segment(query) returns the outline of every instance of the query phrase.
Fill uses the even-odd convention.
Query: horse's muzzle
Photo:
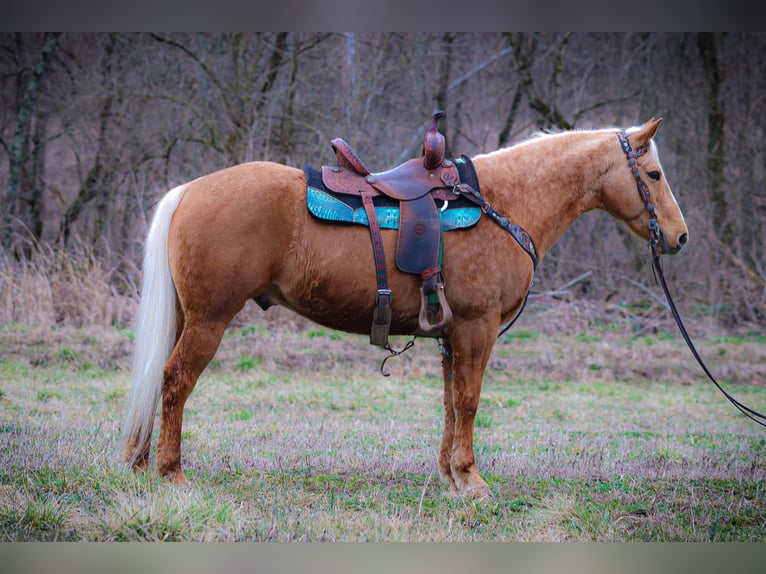
[[[662,254],[674,255],[681,251],[688,241],[688,232],[681,232],[676,238],[675,242],[671,245],[668,241],[666,234],[661,231],[659,240],[660,250]]]

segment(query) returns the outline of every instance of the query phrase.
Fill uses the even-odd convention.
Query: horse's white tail
[[[161,394],[164,366],[176,342],[176,293],[168,262],[168,239],[171,219],[184,194],[187,185],[181,185],[168,192],[159,203],[151,224],[146,242],[143,266],[143,285],[136,326],[132,374],[132,383],[123,430],[126,449],[125,456],[129,464],[136,462],[144,446],[151,438],[156,410]],[[126,451],[130,444],[135,449],[132,454]]]

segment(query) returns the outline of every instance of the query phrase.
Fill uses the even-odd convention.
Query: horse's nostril
[[[682,233],[678,238],[678,244],[679,248],[680,248],[684,247],[688,240],[688,233]]]

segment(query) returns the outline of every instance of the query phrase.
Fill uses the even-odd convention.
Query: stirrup
[[[453,316],[445,295],[443,282],[437,282],[435,286],[435,292],[437,296],[440,314],[440,320],[433,324],[429,323],[428,316],[428,307],[429,305],[428,296],[425,292],[423,287],[420,288],[421,296],[421,306],[418,320],[420,329],[425,332],[441,331],[451,324]]]

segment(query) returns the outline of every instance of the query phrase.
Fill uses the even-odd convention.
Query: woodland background
[[[300,167],[332,162],[329,140],[340,135],[353,144],[376,172],[417,154],[432,110],[445,109],[448,153],[470,155],[512,144],[540,129],[561,130],[638,124],[657,114],[666,118],[658,138],[663,165],[690,227],[690,243],[680,256],[666,259],[665,266],[681,308],[730,329],[762,323],[766,317],[766,200],[764,142],[766,112],[766,35],[735,33],[384,33],[278,33],[241,34],[0,33],[0,320],[54,326],[60,324],[131,324],[139,290],[142,246],[152,208],[167,188],[229,165],[263,158]],[[604,213],[583,216],[547,256],[536,277],[535,290],[554,290],[577,279],[565,296],[624,306],[636,312],[658,306],[646,246]]]

